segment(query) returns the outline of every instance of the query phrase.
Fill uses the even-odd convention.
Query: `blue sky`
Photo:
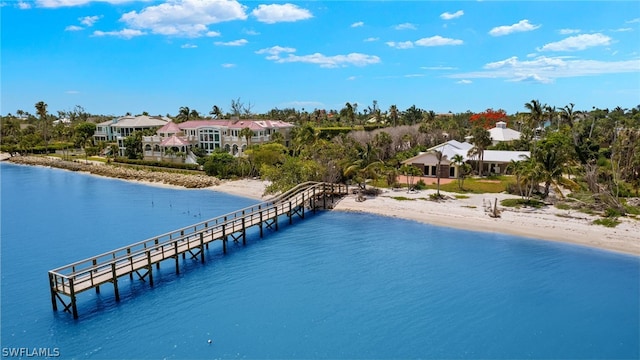
[[[383,111],[394,103],[401,111],[413,105],[440,113],[504,108],[509,114],[525,110],[523,104],[533,99],[560,107],[574,102],[577,109],[634,107],[640,104],[640,2],[634,1],[460,1],[301,1],[166,0],[138,1],[116,0],[1,0],[1,114],[14,113],[19,109],[35,113],[34,103],[45,100],[51,113],[81,105],[90,113],[120,115],[125,113],[176,114],[183,105],[207,115],[214,104],[229,112],[231,99],[239,99],[260,114],[274,108],[341,109],[346,102],[357,103],[362,110],[376,100]]]

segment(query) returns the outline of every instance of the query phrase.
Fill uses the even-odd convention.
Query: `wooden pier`
[[[319,208],[325,209],[333,207],[335,199],[348,194],[347,185],[326,183],[308,182],[299,185],[287,192],[265,202],[195,224],[58,268],[48,272],[53,310],[57,311],[59,302],[65,312],[72,313],[74,318],[78,319],[77,302],[77,294],[92,289],[99,293],[101,285],[112,282],[116,301],[120,300],[118,285],[118,277],[129,276],[131,280],[135,276],[153,286],[153,266],[159,269],[161,261],[174,260],[176,273],[180,272],[179,258],[191,257],[205,263],[205,251],[211,243],[218,240],[222,242],[223,253],[227,252],[227,244],[229,240],[246,244],[246,229],[258,225],[261,238],[265,229],[278,230],[280,216],[287,216],[291,225],[294,214],[304,219],[306,209],[314,211]]]

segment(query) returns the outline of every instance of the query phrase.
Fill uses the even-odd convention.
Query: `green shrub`
[[[600,225],[612,228],[617,226],[621,222],[615,218],[603,218],[601,219],[597,219],[593,221],[593,224]]]
[[[391,198],[399,201],[414,201],[416,200],[412,198],[408,198],[403,196],[396,196]]]
[[[151,161],[135,159],[130,159],[122,157],[118,157],[114,162],[118,163],[147,166],[152,167],[169,168],[173,169],[190,170],[199,170],[199,164],[191,164],[175,163],[155,161]]]
[[[540,208],[546,205],[543,202],[531,199],[527,200],[523,199],[505,199],[500,202],[501,206],[510,207],[514,207],[519,208],[524,206],[525,207],[529,207]]]
[[[417,190],[423,190],[427,188],[427,186],[425,182],[421,179],[415,184],[414,188]]]
[[[604,216],[608,218],[614,218],[618,217],[622,215],[617,209],[611,208],[607,208],[606,210],[605,208],[605,212]]]

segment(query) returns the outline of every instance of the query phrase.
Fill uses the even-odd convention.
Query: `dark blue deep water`
[[[262,240],[253,230],[246,246],[232,244],[226,256],[217,245],[209,248],[205,264],[183,259],[181,275],[175,275],[173,263],[166,263],[154,276],[155,286],[124,277],[120,282],[121,302],[115,303],[111,286],[104,285],[100,294],[90,291],[78,295],[80,320],[67,313],[52,311],[47,278],[47,270],[256,203],[252,200],[205,190],[171,190],[53,169],[1,164],[1,334],[3,357],[13,348],[49,348],[62,358],[93,359],[292,358],[459,358],[636,359],[640,357],[640,258],[581,247],[501,235],[463,231],[365,214],[322,212],[289,226],[284,217],[278,232],[269,231]]]

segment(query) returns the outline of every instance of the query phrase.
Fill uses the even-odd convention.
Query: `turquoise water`
[[[640,357],[640,258],[563,244],[499,235],[463,231],[365,214],[323,212],[289,226],[283,217],[279,232],[268,232],[262,240],[253,230],[246,246],[232,244],[226,256],[217,246],[209,248],[205,264],[184,259],[180,276],[169,262],[154,275],[155,287],[123,277],[120,283],[121,302],[115,303],[111,287],[103,286],[99,295],[91,291],[79,295],[79,320],[51,309],[47,278],[47,270],[252,204],[253,200],[202,190],[171,190],[52,169],[1,164],[1,258],[2,262],[1,327],[2,351],[26,347],[56,349],[62,358],[120,359],[263,358],[584,358],[630,359]]]

